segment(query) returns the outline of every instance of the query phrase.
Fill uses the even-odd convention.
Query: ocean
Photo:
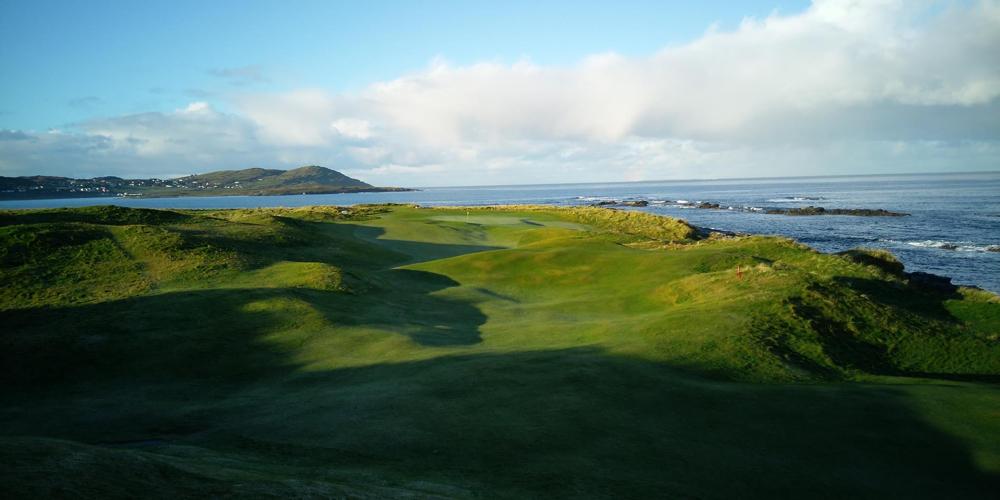
[[[646,200],[650,205],[633,209],[682,218],[697,226],[735,232],[789,236],[822,252],[836,252],[857,247],[887,248],[902,260],[908,271],[922,271],[951,277],[955,283],[978,286],[1000,294],[1000,172],[980,173],[780,178],[462,187],[427,188],[411,192],[314,195],[159,198],[151,199],[90,198],[0,201],[0,209],[87,206],[103,204],[155,208],[236,208],[319,205],[349,205],[361,203],[413,203],[423,205],[541,204],[562,205],[585,205],[607,200]],[[878,208],[911,214],[905,217],[799,216],[763,214],[766,209],[812,206],[830,208]],[[692,208],[700,202],[720,203],[722,210]]]

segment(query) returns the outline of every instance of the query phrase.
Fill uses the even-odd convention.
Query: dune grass
[[[407,205],[244,210],[150,211],[111,207],[0,213],[0,321],[4,325],[0,355],[0,482],[7,497],[79,496],[96,498],[145,496],[510,497],[985,497],[1000,485],[1000,392],[1000,300],[988,292],[966,289],[950,292],[916,288],[883,254],[825,255],[786,239],[767,237],[708,237],[680,220],[595,208],[496,207],[423,209]]]

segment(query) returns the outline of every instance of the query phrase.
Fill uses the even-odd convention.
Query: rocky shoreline
[[[764,213],[771,214],[798,216],[827,215],[844,215],[870,217],[897,217],[910,215],[905,213],[889,211],[884,209],[868,209],[862,208],[834,209],[826,209],[822,207],[806,206],[808,207],[790,208],[785,209],[783,208],[769,209]]]
[[[805,216],[836,215],[870,217],[898,217],[907,216],[910,214],[882,209],[856,208],[833,208],[829,209],[815,206],[784,208],[771,207],[767,208],[726,206],[713,202],[701,201],[693,203],[682,200],[662,200],[655,204],[673,204],[689,208],[715,210],[731,210],[762,213],[772,215]],[[590,206],[611,208],[620,207],[648,207],[651,203],[647,200],[606,200],[591,204]]]

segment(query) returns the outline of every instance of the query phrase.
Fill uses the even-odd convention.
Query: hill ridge
[[[115,176],[104,176],[85,179],[55,176],[42,176],[0,177],[0,199],[30,199],[86,197],[164,197],[187,196],[265,195],[312,194],[327,194],[353,192],[407,191],[409,189],[392,187],[377,187],[332,169],[316,165],[308,165],[287,170],[256,167],[234,170],[221,170],[169,179],[150,178],[144,179],[128,179]]]

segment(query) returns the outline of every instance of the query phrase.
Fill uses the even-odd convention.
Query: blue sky
[[[570,65],[589,54],[611,51],[638,56],[696,38],[713,24],[732,27],[747,15],[765,16],[776,10],[790,12],[803,10],[809,2],[796,1],[712,2],[539,2],[411,1],[389,2],[271,1],[225,2],[185,1],[155,2],[3,1],[0,19],[0,58],[5,76],[0,82],[0,128],[41,130],[61,127],[89,117],[174,109],[193,100],[213,101],[212,94],[232,92],[238,86],[275,91],[304,87],[348,91],[421,69],[437,56],[461,65],[489,59],[512,62],[525,58],[541,64]],[[246,78],[225,78],[217,73],[234,68],[247,68]]]
[[[794,1],[700,2],[90,2],[4,1],[0,8],[0,175],[172,175],[216,169],[320,163],[377,183],[428,185],[811,174],[998,169],[997,124],[999,11],[996,2]]]

